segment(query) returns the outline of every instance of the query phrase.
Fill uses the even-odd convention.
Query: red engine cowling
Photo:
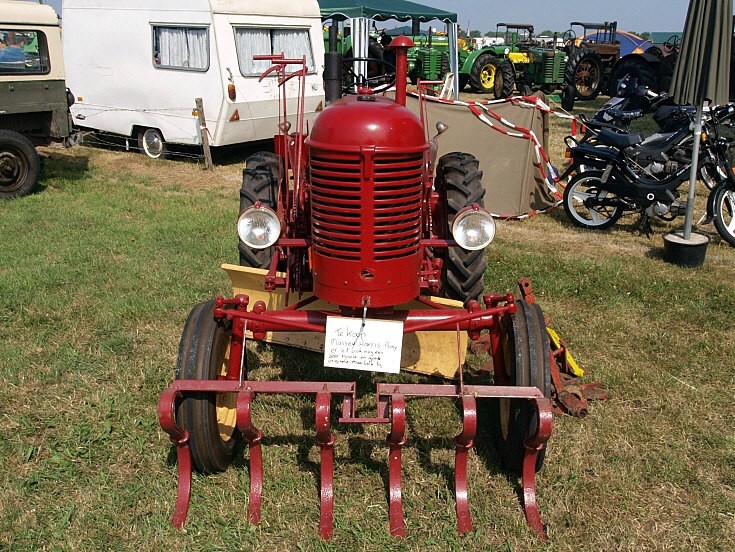
[[[429,145],[420,119],[405,107],[386,97],[366,95],[346,97],[335,102],[323,111],[315,121],[308,139],[312,250],[311,255],[315,295],[340,306],[359,307],[381,307],[401,304],[418,296],[421,259],[420,245],[424,206],[423,201]]]

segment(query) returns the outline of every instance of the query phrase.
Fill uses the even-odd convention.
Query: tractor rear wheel
[[[236,426],[236,393],[190,393],[177,405],[176,422],[189,433],[189,442],[193,464],[198,471],[208,474],[224,471],[232,462],[235,444],[239,436]],[[190,313],[183,330],[177,360],[176,379],[214,380],[228,372],[231,329],[213,318],[214,301],[209,301],[195,306]]]
[[[446,154],[439,159],[434,189],[439,193],[443,211],[438,231],[439,235],[451,237],[451,227],[457,213],[466,207],[476,204],[483,208],[485,191],[481,181],[482,173],[479,169],[479,162],[473,155],[455,152]],[[484,290],[484,274],[487,267],[487,260],[483,250],[469,251],[456,246],[446,249],[441,278],[442,296],[464,302],[473,299],[477,299]]]
[[[609,96],[616,96],[619,81],[627,75],[637,78],[637,84],[647,86],[656,92],[658,83],[658,78],[656,70],[647,62],[642,58],[628,58],[617,64],[613,70],[610,80],[609,89]]]
[[[586,48],[577,48],[570,56],[566,66],[565,75],[565,82],[574,86],[576,94],[576,98],[582,100],[591,100],[597,97],[602,89],[604,73],[604,65],[599,55],[595,52]]]
[[[243,170],[243,180],[240,192],[240,214],[258,202],[275,210],[277,209],[279,186],[281,180],[282,170],[281,159],[277,154],[270,152],[258,152],[249,157]],[[275,248],[271,247],[264,249],[252,249],[239,239],[239,261],[241,266],[265,269],[269,268]]]
[[[504,316],[501,322],[501,340],[504,358],[504,373],[495,373],[495,384],[538,388],[548,399],[551,395],[550,345],[543,314],[538,304],[530,304],[523,300],[518,300],[516,314]],[[522,474],[525,439],[535,434],[538,422],[535,408],[528,399],[498,399],[498,428],[497,433],[500,458],[504,468],[513,473]],[[545,454],[545,448],[537,457],[536,472],[542,467]]]
[[[512,66],[506,61],[502,61],[490,53],[486,53],[480,55],[475,61],[470,71],[469,78],[469,83],[473,91],[477,93],[492,94],[495,99],[510,97],[513,93],[515,86],[515,77]]]

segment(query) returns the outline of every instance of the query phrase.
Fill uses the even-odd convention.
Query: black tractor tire
[[[569,58],[565,70],[565,83],[570,84],[574,87],[576,99],[583,100],[594,100],[599,94],[603,86],[604,76],[604,66],[601,57],[595,52],[586,48],[577,48]]]
[[[169,154],[166,142],[160,130],[155,128],[140,128],[138,132],[138,147],[140,152],[152,159],[163,159],[167,158]]]
[[[459,87],[460,91],[465,89],[469,81],[469,75],[465,74],[460,74],[459,77]]]
[[[653,91],[658,91],[658,78],[657,73],[654,67],[642,58],[629,58],[620,61],[614,68],[612,72],[609,84],[609,96],[616,96],[619,81],[627,75],[636,78],[639,85],[644,85],[650,87]]]
[[[469,78],[469,83],[472,90],[477,93],[488,94],[492,94],[495,99],[499,99],[510,97],[513,93],[515,86],[515,77],[512,66],[509,62],[501,60],[489,53],[485,53],[480,55],[475,61],[470,71]]]
[[[723,186],[721,183],[714,191],[714,197],[713,201],[714,211],[713,222],[717,231],[721,238],[731,245],[735,247],[735,192],[731,186]]]
[[[466,153],[455,152],[446,154],[439,159],[435,181],[435,188],[440,197],[442,215],[437,223],[442,226],[437,229],[439,235],[451,238],[451,227],[457,213],[466,207],[475,204],[483,208],[485,191],[481,181],[482,173],[479,169],[479,162],[474,156]],[[441,294],[445,297],[465,302],[471,299],[477,299],[484,291],[484,275],[487,268],[487,260],[483,250],[468,251],[459,247],[446,248],[441,278]]]
[[[522,387],[537,387],[547,399],[551,397],[551,367],[549,339],[543,314],[539,306],[519,299],[515,314],[504,316],[501,320],[501,343],[503,347],[505,374],[495,374],[495,384]],[[496,402],[498,410],[496,436],[501,463],[505,469],[514,474],[522,474],[524,452],[524,440],[536,433],[538,422],[534,407],[528,399],[501,399]],[[546,448],[539,453],[536,463],[536,471],[540,470],[543,464]]]
[[[282,176],[282,164],[281,159],[277,154],[270,152],[258,152],[247,158],[243,173],[243,180],[240,192],[240,214],[258,202],[275,210],[277,209],[279,187]],[[252,249],[238,239],[239,260],[240,266],[265,269],[269,268],[275,248],[271,247],[264,249]]]
[[[575,98],[575,88],[570,84],[566,83],[562,85],[561,98],[561,105],[564,110],[569,112],[573,110],[574,106]]]
[[[187,393],[177,406],[176,422],[189,433],[189,443],[193,465],[200,473],[209,474],[223,471],[231,464],[239,434],[236,425],[236,393]],[[225,375],[228,367],[228,349],[231,332],[230,328],[216,321],[213,316],[214,300],[194,306],[190,313],[184,327],[179,347],[176,370],[176,379],[215,380],[221,375]]]
[[[36,149],[28,138],[17,132],[9,130],[0,130],[0,198],[5,199],[20,197],[33,193],[37,188],[40,171],[40,162]]]
[[[448,53],[442,53],[440,61],[440,70],[443,77],[445,75],[451,71],[450,63]]]

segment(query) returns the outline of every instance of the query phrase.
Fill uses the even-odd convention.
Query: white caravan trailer
[[[284,53],[287,58],[300,59],[305,55],[309,69],[305,90],[305,114],[308,122],[322,108],[324,97],[322,78],[324,54],[322,27],[317,0],[64,0],[62,25],[68,87],[76,94],[76,103],[72,109],[74,124],[80,127],[122,135],[134,139],[142,151],[154,158],[166,155],[166,143],[202,145],[202,131],[195,108],[195,98],[202,98],[210,146],[220,146],[270,138],[276,134],[279,111],[277,76],[268,76],[259,82],[259,77],[271,64],[267,61],[253,61],[253,55]],[[298,79],[291,79],[286,88],[290,114],[296,112]]]

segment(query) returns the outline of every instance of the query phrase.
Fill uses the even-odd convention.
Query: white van
[[[259,81],[260,76],[271,64],[267,61],[253,61],[253,55],[284,53],[286,58],[299,59],[306,55],[308,70],[305,89],[305,111],[307,122],[322,108],[324,99],[322,78],[324,54],[322,27],[317,0],[169,0],[64,0],[62,17],[64,50],[68,86],[77,95],[72,114],[75,126],[126,136],[137,141],[138,147],[151,158],[166,156],[166,144],[202,145],[201,131],[194,100],[202,97],[209,145],[220,146],[270,138],[276,134],[279,111],[279,87],[275,74]],[[298,79],[291,79],[286,88],[289,113],[297,113]]]

